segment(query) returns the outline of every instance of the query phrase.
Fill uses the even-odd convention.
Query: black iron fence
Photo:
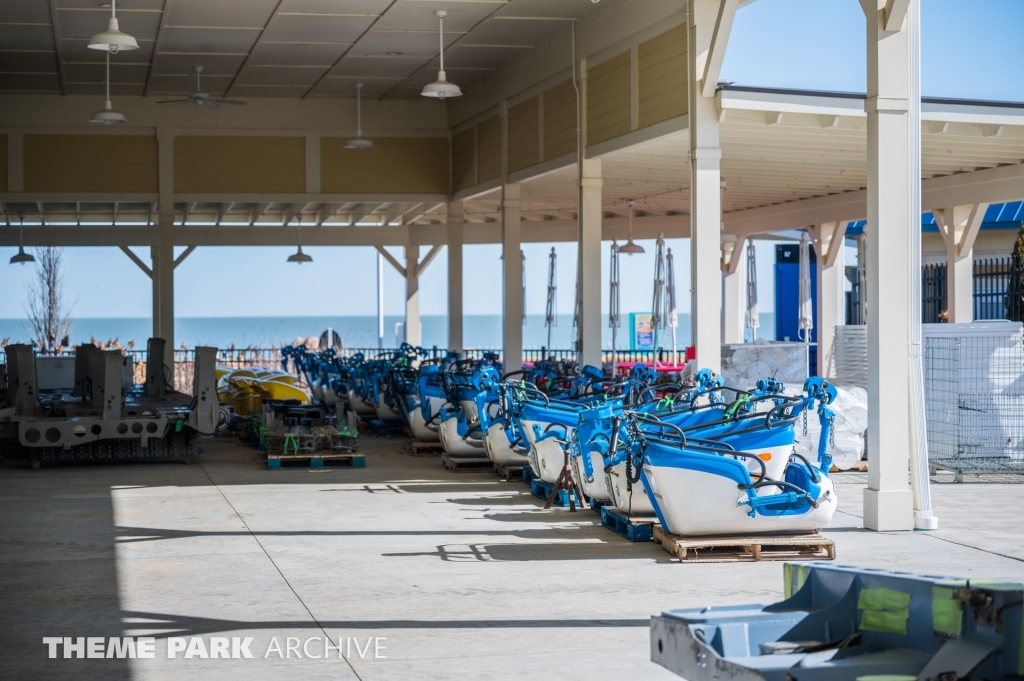
[[[1024,268],[1010,257],[974,259],[973,264],[973,319],[978,320],[1005,319],[1024,322]],[[922,266],[922,323],[945,323],[948,306],[947,266],[943,263]],[[847,276],[852,288],[847,294],[846,323],[851,324],[865,323],[865,279],[861,270],[855,267],[848,267]]]
[[[974,318],[978,320],[985,319],[1006,319],[1024,322],[1024,269],[1011,258],[989,258],[975,260],[973,264],[973,275],[974,281],[973,296]]]
[[[922,323],[938,323],[945,320],[945,314],[947,307],[947,269],[945,264],[922,265],[921,283],[922,291]]]

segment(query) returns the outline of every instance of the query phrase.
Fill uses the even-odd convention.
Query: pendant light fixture
[[[619,253],[624,253],[628,255],[637,254],[643,254],[645,251],[643,247],[634,243],[633,239],[632,228],[633,208],[634,204],[634,200],[628,200],[627,205],[629,209],[629,235],[627,243],[617,248]]]
[[[443,10],[437,10],[434,15],[439,18],[440,32],[440,68],[437,81],[425,85],[421,93],[424,96],[437,98],[443,100],[447,98],[461,96],[462,92],[458,85],[447,82],[444,66],[443,18],[447,16],[447,11]]]
[[[293,254],[287,258],[287,262],[294,262],[300,264],[307,262],[311,262],[314,260],[308,254],[304,254],[302,250],[302,229],[301,216],[298,220],[299,235],[298,242],[298,249],[296,254]]]
[[[24,214],[19,214],[20,225],[19,230],[19,249],[18,253],[10,258],[10,264],[21,264],[23,265],[28,262],[34,262],[35,258],[30,254],[24,252],[23,245],[23,224]]]
[[[126,119],[124,115],[113,110],[110,98],[110,54],[109,51],[106,55],[106,96],[104,109],[93,114],[90,120],[91,123],[103,124],[108,125],[125,123]]]
[[[354,150],[359,150],[372,149],[375,145],[370,139],[363,138],[361,126],[361,90],[363,87],[363,83],[358,83],[355,85],[357,92],[357,136],[347,141],[344,148]]]
[[[121,51],[138,49],[139,45],[134,37],[120,31],[116,15],[116,0],[112,0],[111,5],[112,13],[107,30],[92,37],[88,45],[90,49],[103,50],[111,54],[116,54]]]

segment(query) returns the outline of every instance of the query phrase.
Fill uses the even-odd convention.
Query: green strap
[[[903,592],[883,587],[861,589],[858,598],[857,608],[862,611],[860,629],[890,633],[906,634],[909,615],[910,594]]]
[[[176,423],[175,428],[175,432],[180,432],[182,428],[183,422],[183,421],[179,419]]]
[[[806,565],[786,562],[784,565],[784,593],[786,599],[790,598],[804,586],[807,576],[807,569]]]
[[[954,637],[959,636],[962,630],[962,604],[954,598],[955,589],[951,587],[933,586],[932,603],[933,631],[947,637]]]
[[[283,452],[286,453],[288,452],[289,444],[291,444],[293,449],[293,453],[296,454],[298,453],[298,446],[297,441],[294,434],[289,433],[284,436]]]
[[[747,404],[750,400],[749,396],[745,394],[741,394],[737,400],[729,407],[725,414],[726,418],[732,418],[741,407]]]

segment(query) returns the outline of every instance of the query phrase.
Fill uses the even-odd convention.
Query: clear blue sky
[[[177,269],[176,314],[183,316],[374,315],[375,257],[369,248],[307,248],[315,262],[301,266],[285,263],[290,248],[199,248]],[[864,20],[858,0],[761,0],[739,11],[721,76],[738,84],[852,91],[865,91]],[[922,0],[922,93],[932,96],[1024,101],[1024,49],[1020,46],[1024,24],[1024,0]],[[115,248],[67,248],[66,282],[78,317],[147,317],[151,312],[150,280]],[[465,311],[469,314],[492,314],[501,306],[499,246],[470,246],[465,252]],[[646,310],[650,304],[653,243],[645,242],[648,254],[622,259],[622,312]],[[33,268],[5,264],[15,250],[0,247],[0,318],[22,318],[25,294],[24,281]],[[548,244],[526,244],[528,278],[527,309],[531,314],[543,314]],[[446,258],[443,250],[421,280],[422,313],[446,313]],[[573,308],[575,244],[559,244],[559,311],[571,314]],[[688,311],[689,243],[681,240],[670,243],[676,256],[680,310]],[[389,314],[402,314],[403,282],[389,266],[386,275],[386,309]],[[771,275],[771,243],[759,249],[759,282],[768,288]],[[772,297],[767,289],[760,296],[762,310],[770,310]],[[607,275],[607,252],[602,259]]]

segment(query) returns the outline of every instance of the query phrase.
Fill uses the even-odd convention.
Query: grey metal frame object
[[[908,675],[922,681],[977,679],[1003,681],[1022,678],[1022,599],[1024,584],[983,582],[975,588],[966,580],[815,562],[785,565],[786,600],[769,606],[754,604],[667,611],[651,619],[651,660],[690,681],[851,681],[871,675]]]
[[[166,340],[161,338],[149,338],[147,345],[147,358],[145,382],[145,396],[151,398],[163,397],[167,389],[167,378],[164,372],[163,359],[165,355]]]
[[[91,357],[103,351],[91,343],[77,346],[75,350],[75,378],[73,396],[85,399],[91,397],[92,384],[91,363]]]
[[[35,354],[33,346],[22,344],[13,344],[6,347],[8,390],[7,388],[6,407],[14,409],[14,415],[34,417],[40,412],[35,366]]]
[[[194,379],[196,397],[166,391],[162,362],[149,375],[158,377],[150,386],[124,386],[124,357],[119,350],[104,351],[91,345],[78,346],[75,359],[74,397],[60,390],[39,394],[34,380],[35,354],[33,346],[9,346],[7,354],[13,373],[12,387],[7,392],[8,407],[0,413],[0,453],[9,458],[29,458],[36,461],[154,459],[186,459],[197,454],[196,434],[211,435],[215,432],[219,407],[216,390],[216,369],[217,352],[216,348],[197,348]],[[163,340],[148,346],[161,362]],[[152,386],[160,393],[156,398],[144,395]]]
[[[112,439],[135,440],[139,441],[142,447],[146,447],[148,438],[161,438],[167,433],[169,419],[167,414],[160,413],[155,415],[129,418],[103,418],[75,417],[68,419],[55,419],[27,420],[18,422],[18,439],[22,446],[34,448],[51,447],[60,447],[68,449],[74,446],[96,441]]]
[[[193,399],[188,418],[189,425],[201,435],[214,435],[218,421],[219,401],[217,391],[216,372],[217,348],[200,346],[195,349],[195,358],[193,372]]]

